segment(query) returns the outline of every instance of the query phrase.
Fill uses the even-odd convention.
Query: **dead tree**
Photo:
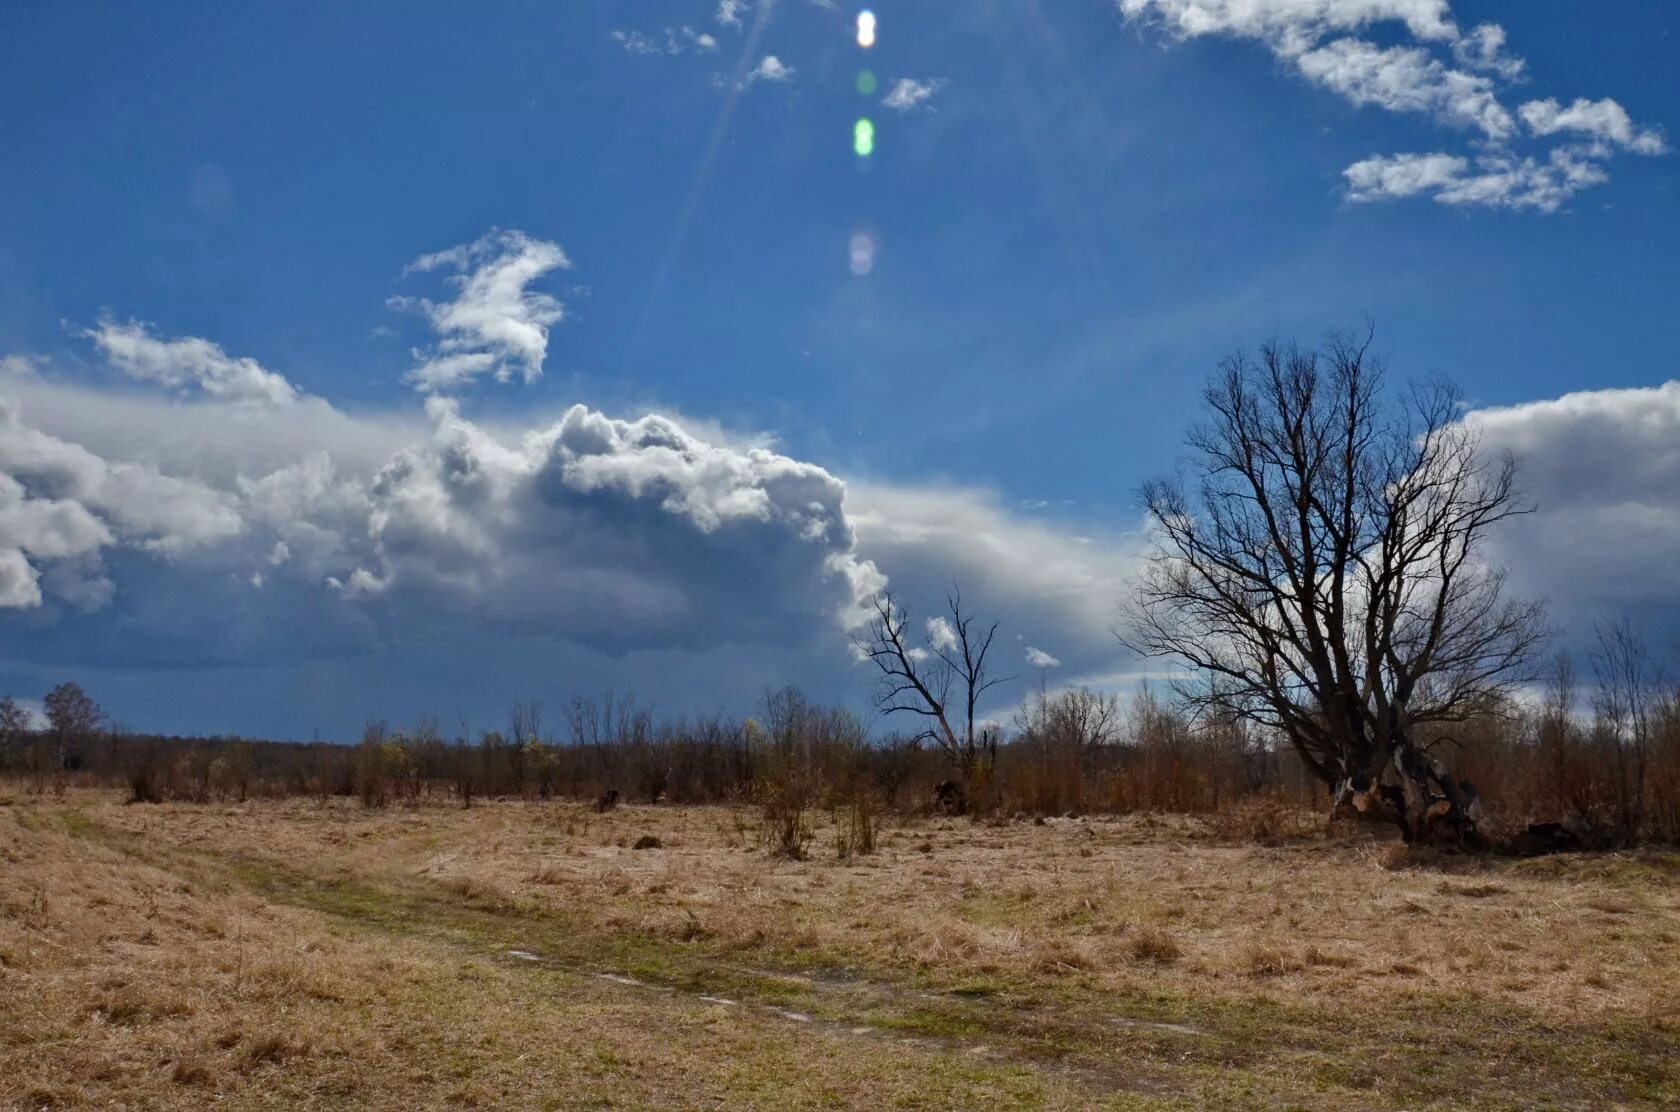
[[[1512,458],[1488,459],[1473,425],[1462,422],[1459,394],[1441,379],[1416,385],[1395,398],[1382,391],[1383,367],[1369,355],[1369,334],[1362,341],[1334,336],[1323,353],[1270,344],[1256,362],[1240,354],[1227,360],[1204,394],[1208,420],[1191,430],[1191,473],[1148,483],[1142,494],[1157,542],[1117,632],[1125,644],[1146,655],[1173,657],[1217,682],[1186,683],[1180,693],[1191,703],[1259,723],[1287,737],[1307,768],[1329,785],[1338,808],[1362,800],[1383,803],[1409,840],[1445,829],[1474,836],[1474,797],[1416,733],[1421,724],[1459,721],[1527,680],[1546,633],[1541,605],[1506,598],[1503,573],[1483,563],[1488,536],[1501,522],[1521,513]]]
[[[902,713],[920,717],[925,727],[915,736],[935,742],[959,776],[963,799],[971,803],[982,801],[996,760],[997,732],[977,720],[977,709],[984,693],[1013,677],[992,677],[986,660],[998,627],[995,622],[983,630],[976,629],[974,615],[965,611],[960,592],[953,590],[947,599],[948,615],[929,619],[926,638],[914,638],[909,629],[909,616],[887,592],[872,600],[874,615],[865,633],[855,639],[859,653],[878,668],[877,706],[885,714]]]
[[[1636,841],[1643,825],[1647,775],[1662,677],[1641,634],[1626,615],[1613,620],[1595,622],[1595,642],[1588,654],[1596,683],[1592,699],[1597,733],[1611,757],[1617,825],[1624,841]]]

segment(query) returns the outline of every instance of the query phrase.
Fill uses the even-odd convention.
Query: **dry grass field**
[[[1411,859],[1392,844],[1311,838],[1273,847],[1237,842],[1188,819],[1139,817],[989,825],[937,818],[888,823],[876,854],[842,860],[826,815],[806,862],[770,858],[749,810],[626,807],[602,816],[574,804],[514,802],[365,810],[345,800],[127,807],[115,793],[38,797],[0,783],[0,1104],[21,1107],[430,1107],[766,1109],[1007,1108],[1591,1109],[1680,1107],[1680,856],[1564,856],[1529,860]]]

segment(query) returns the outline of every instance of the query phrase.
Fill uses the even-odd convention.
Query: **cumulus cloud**
[[[741,14],[748,6],[747,0],[719,0],[715,14],[716,21],[720,26],[737,27],[741,25]]]
[[[530,288],[533,283],[555,270],[570,268],[571,263],[558,244],[531,237],[518,230],[494,230],[477,241],[420,257],[405,270],[405,274],[453,271],[445,280],[457,293],[449,300],[405,297],[391,298],[391,306],[421,311],[438,337],[433,347],[414,351],[418,362],[408,378],[421,392],[434,393],[452,390],[488,373],[498,382],[510,382],[516,372],[528,383],[541,376],[550,328],[564,318],[564,305],[553,296]]]
[[[1513,521],[1499,539],[1501,554],[1517,584],[1525,591],[1550,597],[1554,618],[1567,631],[1581,632],[1597,614],[1632,609],[1643,619],[1668,618],[1668,635],[1680,637],[1680,577],[1674,573],[1680,546],[1680,380],[1654,387],[1587,391],[1520,405],[1471,411],[1466,417],[1493,450],[1509,450],[1519,459],[1521,485],[1536,511]]]
[[[1027,646],[1025,652],[1025,659],[1030,666],[1041,668],[1055,668],[1061,666],[1061,661],[1050,653],[1032,646]]]
[[[42,604],[40,566],[50,569],[44,583],[65,599],[85,608],[108,600],[110,585],[99,572],[98,553],[119,542],[171,556],[239,534],[242,522],[227,497],[193,480],[166,475],[149,465],[126,462],[112,463],[80,446],[57,438],[27,424],[18,402],[0,395],[0,538],[6,569],[0,607],[34,607]]]
[[[943,89],[947,83],[944,78],[931,78],[923,80],[900,78],[895,81],[882,101],[883,106],[903,112],[907,112],[924,105]]]
[[[368,490],[373,559],[342,582],[353,596],[385,596],[404,590],[441,598],[466,596],[481,611],[513,624],[536,622],[611,648],[673,642],[696,645],[713,636],[783,636],[791,627],[841,629],[853,624],[882,580],[854,551],[852,530],[842,510],[844,485],[822,469],[763,449],[739,450],[702,441],[668,419],[652,415],[628,422],[575,406],[550,426],[531,430],[516,443],[503,442],[462,417],[452,405],[434,401],[435,435],[429,444],[402,452],[375,475]]]
[[[424,614],[569,638],[603,651],[702,646],[720,640],[840,639],[885,579],[857,550],[841,481],[823,469],[758,445],[712,441],[663,416],[616,419],[578,405],[527,428],[502,428],[472,422],[451,402],[435,397],[405,435],[374,425],[366,439],[393,446],[387,455],[340,450],[340,432],[308,440],[309,429],[279,411],[247,422],[241,439],[268,447],[221,461],[212,437],[203,459],[189,448],[166,463],[176,475],[122,455],[148,453],[146,444],[117,437],[97,417],[98,406],[63,405],[56,411],[61,430],[85,436],[92,446],[32,426],[15,398],[0,404],[0,595],[8,606],[40,606],[43,587],[80,607],[108,603],[113,584],[96,563],[100,554],[120,549],[152,553],[198,578],[220,568],[248,585],[292,584],[386,616]],[[183,427],[216,422],[215,406],[175,410]],[[68,389],[40,383],[36,392],[47,399]]]
[[[742,84],[749,86],[757,82],[783,83],[791,81],[796,71],[793,67],[784,63],[775,55],[765,55],[757,65],[746,74]]]
[[[198,392],[226,402],[245,402],[283,406],[297,401],[299,393],[283,376],[263,368],[255,359],[229,357],[218,344],[197,337],[163,340],[153,336],[147,324],[132,320],[124,324],[106,318],[84,333],[117,369],[133,378],[153,382],[184,393]]]
[[[1669,149],[1659,129],[1637,126],[1617,101],[1577,99],[1566,109],[1554,99],[1529,100],[1513,113],[1501,98],[1508,87],[1527,79],[1526,61],[1509,52],[1505,28],[1491,22],[1460,29],[1446,0],[1116,0],[1125,19],[1158,26],[1176,41],[1218,34],[1260,42],[1296,73],[1355,105],[1421,115],[1444,127],[1471,133],[1478,147],[1473,157],[1449,152],[1375,154],[1344,169],[1350,200],[1363,202],[1427,196],[1441,203],[1555,212],[1581,190],[1610,180],[1604,165],[1617,149],[1655,156]],[[1413,41],[1384,46],[1360,36],[1364,30],[1397,23]],[[1572,136],[1577,140],[1532,155],[1514,147],[1518,141]]]

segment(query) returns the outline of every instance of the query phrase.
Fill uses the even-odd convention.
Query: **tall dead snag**
[[[954,591],[947,598],[948,613],[928,620],[925,640],[909,633],[909,616],[887,592],[872,600],[874,615],[865,632],[854,640],[860,654],[878,669],[877,706],[885,714],[901,713],[921,717],[925,726],[916,738],[934,740],[959,775],[964,804],[983,801],[996,760],[997,730],[976,721],[977,706],[985,692],[1011,678],[991,676],[987,657],[998,627],[995,622],[983,630],[975,628],[975,617],[965,610],[960,592]]]
[[[1305,765],[1331,786],[1337,808],[1386,807],[1409,841],[1440,834],[1475,835],[1475,795],[1419,737],[1419,725],[1456,721],[1523,682],[1546,635],[1541,605],[1505,598],[1503,573],[1481,561],[1490,531],[1522,509],[1514,492],[1515,461],[1484,456],[1475,429],[1460,421],[1460,395],[1446,381],[1427,381],[1391,398],[1382,390],[1383,368],[1369,353],[1369,334],[1362,341],[1333,336],[1323,353],[1269,344],[1255,361],[1241,355],[1226,360],[1204,394],[1208,420],[1192,429],[1190,474],[1148,483],[1142,494],[1157,542],[1118,631],[1123,642],[1146,655],[1173,657],[1217,681],[1184,685],[1186,700],[1273,728],[1289,739]]]

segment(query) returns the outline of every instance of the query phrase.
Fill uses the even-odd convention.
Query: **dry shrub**
[[[649,834],[644,834],[637,839],[631,846],[631,850],[645,850],[662,848],[662,842],[657,836]]]
[[[812,832],[805,816],[806,799],[802,793],[776,790],[772,788],[767,791],[760,834],[762,841],[773,856],[796,861],[805,859]]]
[[[877,851],[873,804],[867,793],[860,793],[853,801],[841,822],[837,838],[837,855],[842,860],[858,855],[870,855]]]
[[[1126,953],[1133,962],[1169,965],[1177,961],[1183,954],[1176,940],[1168,932],[1156,927],[1146,927],[1133,932],[1126,943]]]

